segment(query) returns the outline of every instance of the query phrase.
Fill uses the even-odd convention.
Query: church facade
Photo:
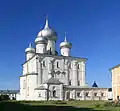
[[[48,20],[47,18],[46,21],[44,28],[40,31],[35,39],[35,43],[36,47],[34,48],[33,49],[31,42],[29,46],[25,51],[26,53],[26,60],[23,65],[23,73],[21,77],[20,75],[20,91],[18,95],[17,96],[17,100],[67,100],[71,99],[80,100],[107,100],[108,98],[108,88],[88,87],[85,80],[86,76],[86,63],[87,59],[85,58],[75,57],[71,57],[71,53],[72,43],[68,42],[65,35],[65,39],[64,41],[60,43],[60,48],[61,54],[60,56],[56,50],[57,33],[53,30],[53,29],[49,27]]]

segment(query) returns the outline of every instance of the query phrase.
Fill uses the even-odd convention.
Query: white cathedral
[[[27,47],[25,51],[26,53],[26,60],[23,64],[23,74],[20,78],[20,91],[18,95],[17,96],[17,100],[67,100],[71,99],[78,100],[107,100],[108,98],[108,88],[88,87],[85,80],[86,76],[86,58],[75,57],[71,57],[70,52],[71,54],[72,43],[68,42],[65,37],[64,41],[60,43],[60,49],[61,53],[60,56],[56,50],[57,33],[53,30],[53,29],[49,27],[48,20],[47,18],[46,21],[44,28],[38,33],[37,38],[35,38],[35,43],[36,47],[34,48],[33,48],[31,43],[28,48]]]

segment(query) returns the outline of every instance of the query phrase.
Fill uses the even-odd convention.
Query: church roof
[[[94,82],[92,86],[93,87],[98,87],[98,86],[94,80]]]
[[[50,79],[45,82],[45,83],[50,84],[63,84],[63,83],[59,81],[60,80],[53,77],[50,78]]]
[[[36,90],[46,90],[46,87],[44,86],[40,86],[36,88],[34,89]]]
[[[30,75],[38,75],[38,73],[28,73],[19,77],[22,77]]]
[[[119,64],[115,66],[109,69],[110,70],[114,70],[112,69],[116,68],[120,67],[120,64]]]
[[[94,89],[92,90],[97,89],[109,89],[107,88],[95,87],[90,87],[78,86],[68,86],[64,85],[64,88],[73,89],[79,89],[84,90],[82,89],[86,90],[91,89],[89,90]]]
[[[51,57],[55,57],[57,60],[57,58],[61,58],[62,60],[62,58],[67,59],[71,59],[71,60],[75,59],[76,60],[81,59],[86,61],[87,59],[88,58],[78,57],[74,57],[68,56],[56,55],[44,54],[42,54],[36,53],[33,57],[26,61],[21,65],[23,65],[29,61],[36,56]]]

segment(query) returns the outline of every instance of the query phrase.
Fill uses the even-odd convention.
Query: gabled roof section
[[[96,87],[90,87],[78,86],[68,86],[64,85],[64,88],[73,89],[83,89],[81,90],[85,89],[88,90],[88,89],[92,90],[90,89],[97,89],[95,90],[100,89],[107,89],[108,91],[108,88],[104,88]]]
[[[38,73],[29,73],[25,74],[19,77],[24,77],[30,75],[38,75]]]
[[[110,70],[111,70],[120,66],[120,64],[117,65],[109,69]]]
[[[44,83],[49,84],[63,84],[63,83],[59,81],[59,79],[52,77]]]
[[[76,60],[80,59],[86,61],[87,59],[88,58],[80,57],[74,57],[68,56],[56,55],[43,54],[36,53],[33,57],[26,61],[21,65],[23,65],[27,62],[34,58],[35,56],[39,56],[43,57],[41,56],[46,57],[55,57],[57,59],[58,58],[63,59],[61,58],[66,59],[72,59],[70,60],[75,59]]]
[[[98,86],[94,80],[94,82],[92,86],[93,87],[98,87]]]
[[[34,89],[36,90],[46,90],[48,89],[44,86],[40,86],[36,88]]]

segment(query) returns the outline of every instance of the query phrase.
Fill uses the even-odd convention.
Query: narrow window
[[[78,69],[80,69],[80,65],[78,63]]]
[[[57,62],[57,68],[59,68],[59,62]]]
[[[43,61],[43,67],[45,67],[45,61]]]
[[[86,92],[85,96],[88,97],[88,92]]]
[[[52,94],[53,92],[53,97],[56,97],[56,93],[55,86],[53,86],[53,90]]]
[[[78,92],[77,95],[77,97],[80,97],[80,92]]]
[[[78,80],[78,85],[79,87],[80,83]]]
[[[52,55],[52,51],[50,47],[50,55]]]
[[[97,93],[94,93],[94,96],[97,96]]]
[[[26,81],[24,79],[23,84],[23,89],[27,88],[26,87]]]
[[[29,96],[29,86],[27,89],[27,96]]]
[[[69,85],[71,85],[71,79],[69,82]]]
[[[102,98],[104,95],[104,93],[101,93]]]
[[[71,64],[69,64],[69,68],[71,69]]]
[[[39,92],[38,97],[41,97],[41,93],[40,94]]]
[[[119,96],[117,96],[117,100],[119,100]]]
[[[56,90],[53,90],[53,97],[56,97]]]

